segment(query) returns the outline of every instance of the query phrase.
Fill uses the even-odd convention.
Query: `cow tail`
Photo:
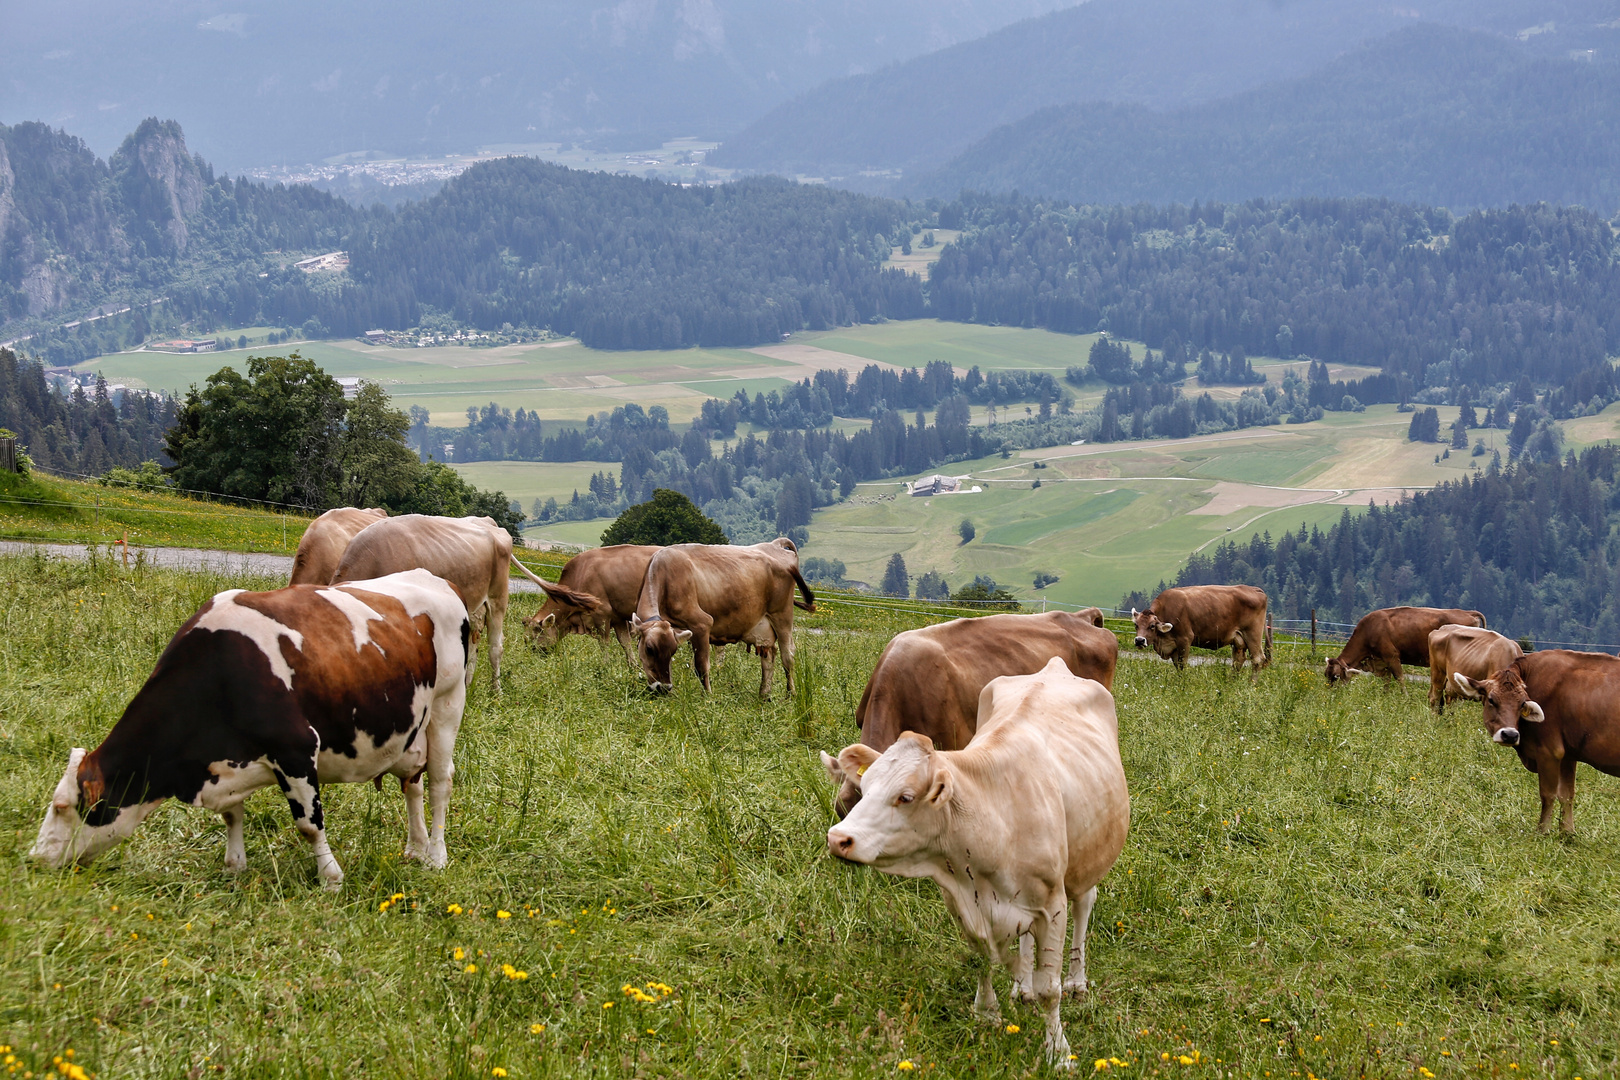
[[[816,612],[815,600],[812,590],[802,575],[796,561],[790,568],[793,577],[804,597],[804,602],[794,601],[795,606],[809,612]]]
[[[591,610],[597,608],[601,602],[594,595],[575,590],[541,579],[513,555],[509,557],[512,564],[548,597],[569,606],[585,610]]]

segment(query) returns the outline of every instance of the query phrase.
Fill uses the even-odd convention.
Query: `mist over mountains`
[[[1422,23],[1359,48],[1314,73],[1205,105],[1159,113],[1142,106],[1096,103],[1053,107],[993,131],[946,166],[901,186],[912,194],[951,197],[963,190],[1020,191],[1082,203],[1189,202],[1196,200],[1370,195],[1455,208],[1546,201],[1587,206],[1608,213],[1620,208],[1620,63],[1530,56],[1517,42],[1494,35]]]
[[[0,15],[0,38],[6,41],[3,123],[36,119],[73,132],[104,156],[146,115],[181,118],[196,148],[224,170],[303,162],[360,151],[423,155],[465,152],[486,144],[584,140],[642,150],[674,137],[723,138],[784,100],[829,79],[879,67],[986,33],[1011,21],[1050,11],[1073,0],[887,0],[879,6],[844,0],[620,0],[616,3],[546,0],[520,5],[448,5],[420,0],[356,0],[339,4],[302,0],[244,0],[228,5],[162,0],[131,5],[104,0],[67,0],[48,4],[10,4]]]
[[[1509,41],[1526,59],[1581,54],[1600,61],[1620,56],[1620,3],[1613,1],[1440,0],[1409,6],[1389,6],[1353,0],[1237,0],[1217,5],[1191,0],[1094,0],[875,72],[834,80],[779,106],[725,143],[709,160],[724,167],[826,177],[863,190],[896,190],[893,181],[936,170],[1002,125],[1018,123],[1041,109],[1087,103],[1134,105],[1161,112],[1184,109],[1307,75],[1358,46],[1423,22],[1479,30]]]

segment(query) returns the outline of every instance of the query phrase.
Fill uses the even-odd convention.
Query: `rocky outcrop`
[[[176,122],[147,118],[127,139],[109,162],[131,210],[161,232],[171,253],[184,254],[189,240],[187,220],[201,206],[206,181],[198,164],[187,150],[182,131]]]

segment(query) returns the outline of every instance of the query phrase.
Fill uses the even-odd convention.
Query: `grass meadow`
[[[18,1077],[43,1077],[57,1056],[96,1077],[889,1077],[906,1070],[942,1077],[1044,1076],[1037,1013],[1004,1000],[1006,1026],[982,1027],[969,1016],[977,965],[930,882],[898,881],[826,856],[830,791],[815,754],[854,741],[853,708],[883,643],[927,615],[835,602],[800,620],[800,692],[761,704],[753,658],[728,657],[708,698],[686,668],[669,698],[651,699],[618,652],[577,637],[549,656],[512,643],[503,697],[492,696],[482,663],[459,742],[448,868],[436,874],[402,862],[403,799],[359,784],[325,789],[332,848],[349,876],[340,894],[323,893],[279,793],[263,791],[247,804],[248,870],[234,878],[221,871],[224,833],[217,817],[171,803],[119,850],[77,873],[38,870],[23,859],[72,745],[96,746],[144,678],[173,630],[206,597],[227,586],[278,584],[119,566],[0,558],[0,829],[8,868],[0,887],[0,1038]],[[1093,992],[1062,1010],[1081,1068],[1138,1077],[1611,1077],[1620,1067],[1620,800],[1614,780],[1581,770],[1575,838],[1535,835],[1535,782],[1506,751],[1487,744],[1472,706],[1432,719],[1421,686],[1360,681],[1332,692],[1303,654],[1249,682],[1214,664],[1180,674],[1156,659],[1122,660],[1116,687],[1134,826],[1122,859],[1102,886],[1089,948]],[[509,635],[536,598],[514,595]]]

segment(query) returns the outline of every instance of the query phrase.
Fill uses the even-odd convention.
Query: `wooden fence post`
[[[1313,661],[1316,657],[1317,631],[1316,610],[1312,608],[1310,614],[1311,629],[1310,627],[1311,657]]]
[[[17,472],[16,439],[12,437],[0,438],[0,469],[13,473]]]

